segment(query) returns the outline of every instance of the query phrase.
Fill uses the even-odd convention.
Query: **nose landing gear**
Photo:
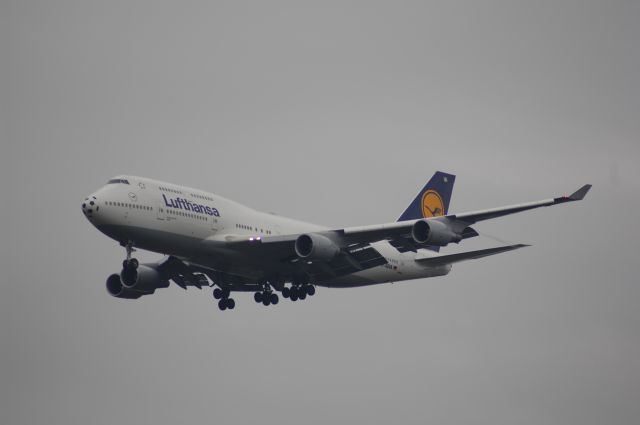
[[[125,244],[126,254],[126,258],[123,262],[123,268],[121,273],[121,277],[124,283],[128,285],[132,285],[136,282],[138,275],[137,271],[139,264],[138,260],[132,257],[132,253],[136,251],[133,247],[133,241],[129,241]]]

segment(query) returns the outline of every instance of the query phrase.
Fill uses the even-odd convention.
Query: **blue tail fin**
[[[396,221],[403,221],[447,215],[455,179],[454,175],[437,171],[408,207]],[[439,247],[429,247],[427,248],[435,251],[439,251]]]
[[[447,215],[454,183],[455,181],[455,175],[445,173],[437,171],[408,207],[399,218],[397,221],[402,221],[411,220],[436,216]]]

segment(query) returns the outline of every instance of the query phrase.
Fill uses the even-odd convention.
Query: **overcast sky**
[[[148,1],[4,1],[0,2],[0,175],[2,212],[0,254],[0,423],[18,425],[214,423],[219,424],[435,423],[440,424],[637,424],[640,412],[640,286],[638,275],[640,185],[640,2],[636,1],[280,2]],[[450,211],[458,212],[562,195],[590,182],[595,186],[584,202],[533,211],[477,225],[483,236],[443,250],[447,253],[508,243],[532,243],[529,248],[455,266],[449,276],[357,289],[323,289],[307,301],[268,307],[254,304],[251,294],[239,294],[235,311],[219,312],[209,290],[183,290],[175,286],[134,302],[110,297],[104,288],[105,277],[118,270],[125,251],[90,225],[80,211],[81,200],[117,173],[135,174],[202,188],[267,211],[335,227],[394,221],[436,169],[458,175]],[[158,255],[140,252],[140,260],[157,259]]]

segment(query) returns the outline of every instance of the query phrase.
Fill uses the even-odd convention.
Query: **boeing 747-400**
[[[255,301],[266,306],[279,303],[278,293],[294,302],[315,294],[317,287],[343,288],[379,284],[446,275],[457,262],[484,257],[525,247],[519,244],[446,255],[439,254],[440,248],[479,235],[471,226],[481,221],[519,212],[583,199],[592,186],[586,185],[570,195],[510,206],[457,214],[447,212],[456,176],[437,171],[396,222],[345,228],[329,228],[258,211],[209,192],[141,177],[122,175],[113,178],[82,202],[82,213],[96,228],[127,249],[122,270],[109,276],[106,282],[107,291],[116,298],[137,299],[169,286],[171,281],[181,287],[214,287],[213,294],[221,310],[234,309],[235,302],[231,295],[235,291],[253,292]],[[156,263],[140,264],[132,255],[136,248],[164,254],[164,258]]]

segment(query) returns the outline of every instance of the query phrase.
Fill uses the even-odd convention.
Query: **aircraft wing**
[[[430,222],[434,221],[442,224],[441,228],[447,229],[456,235],[453,242],[458,242],[463,239],[478,236],[477,232],[469,226],[480,221],[486,220],[537,208],[551,206],[564,203],[583,200],[592,185],[587,184],[568,196],[555,197],[543,200],[471,212],[415,220],[403,221],[379,225],[355,227],[347,228],[335,231],[343,241],[350,243],[369,243],[381,240],[387,240],[401,252],[423,248],[429,245],[417,243],[412,235],[416,223],[422,221]]]
[[[266,273],[282,274],[294,276],[304,274],[316,279],[331,278],[386,264],[386,260],[369,244],[385,240],[401,252],[412,251],[434,245],[433,241],[420,241],[416,236],[415,231],[438,232],[446,237],[440,241],[440,246],[479,235],[470,225],[482,221],[541,207],[582,200],[592,186],[585,185],[569,196],[564,196],[538,201],[479,211],[376,225],[322,230],[307,233],[307,235],[321,236],[323,241],[332,244],[336,254],[325,258],[304,259],[296,255],[295,247],[296,241],[304,234],[295,234],[261,237],[248,237],[244,235],[232,235],[216,236],[203,242],[205,244],[214,244],[217,249],[224,248],[236,253],[240,252],[247,254],[247,258],[260,259],[251,266]]]

